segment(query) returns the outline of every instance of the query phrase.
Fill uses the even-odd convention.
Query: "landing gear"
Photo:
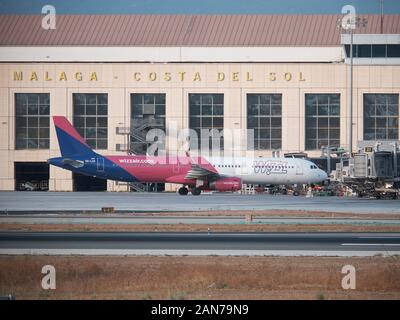
[[[189,191],[189,189],[185,187],[182,187],[178,189],[179,196],[180,195],[187,195]],[[201,189],[196,187],[190,189],[191,193],[196,196],[201,194]]]
[[[192,188],[191,191],[192,195],[195,195],[196,196],[201,194],[201,189],[197,188]]]
[[[188,193],[188,189],[185,187],[181,187],[180,189],[179,187],[178,193],[181,195],[187,195]]]

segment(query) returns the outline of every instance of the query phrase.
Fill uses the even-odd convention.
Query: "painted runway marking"
[[[343,243],[342,246],[400,246],[400,244],[382,243]]]
[[[360,239],[400,239],[400,237],[390,236],[383,236],[379,237],[357,237]]]

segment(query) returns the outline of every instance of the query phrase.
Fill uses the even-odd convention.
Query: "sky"
[[[380,14],[380,0],[110,0],[0,0],[0,14],[41,14],[41,9],[44,5],[51,4],[56,8],[56,12],[60,14],[340,14],[343,6],[347,4],[353,5],[356,9],[356,12],[362,14]],[[400,14],[400,0],[384,0],[384,13],[389,14]]]

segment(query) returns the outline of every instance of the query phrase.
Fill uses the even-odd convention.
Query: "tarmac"
[[[363,213],[400,213],[400,200],[383,200],[349,197],[315,197],[309,198],[301,196],[258,194],[252,195],[221,193],[202,194],[198,196],[187,195],[183,196],[173,193],[154,193],[90,192],[0,192],[0,214],[5,214],[9,212],[32,213],[38,213],[72,211],[94,211],[99,210],[103,207],[113,207],[118,211],[141,212],[182,212],[228,210],[289,210]]]
[[[44,225],[59,224],[78,225],[82,224],[109,225],[130,225],[151,224],[160,225],[167,224],[171,225],[182,224],[227,224],[231,225],[240,224],[247,224],[243,216],[187,216],[183,215],[175,216],[155,216],[143,214],[125,216],[121,214],[111,216],[97,215],[86,216],[80,215],[69,215],[38,214],[34,215],[0,215],[0,223],[6,223],[27,224],[32,225],[39,224]],[[279,225],[351,225],[374,226],[400,226],[400,219],[371,219],[333,218],[291,218],[256,216],[252,218],[252,224]]]

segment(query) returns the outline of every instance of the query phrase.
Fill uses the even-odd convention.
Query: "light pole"
[[[347,107],[347,139],[348,143],[349,155],[351,156],[353,149],[353,58],[354,54],[353,49],[353,37],[355,28],[360,26],[365,27],[368,22],[366,18],[361,19],[355,17],[355,10],[353,6],[354,13],[345,16],[341,19],[338,20],[338,26],[341,30],[345,30],[349,34],[350,38],[350,44],[349,57],[350,61],[348,71],[348,84]]]
[[[383,20],[384,4],[384,0],[380,0],[380,33],[383,34]]]
[[[353,149],[353,143],[352,139],[353,135],[352,133],[353,129],[353,28],[350,27],[350,61],[349,74],[348,95],[348,102],[347,117],[348,137],[349,149],[349,153],[351,156]]]

